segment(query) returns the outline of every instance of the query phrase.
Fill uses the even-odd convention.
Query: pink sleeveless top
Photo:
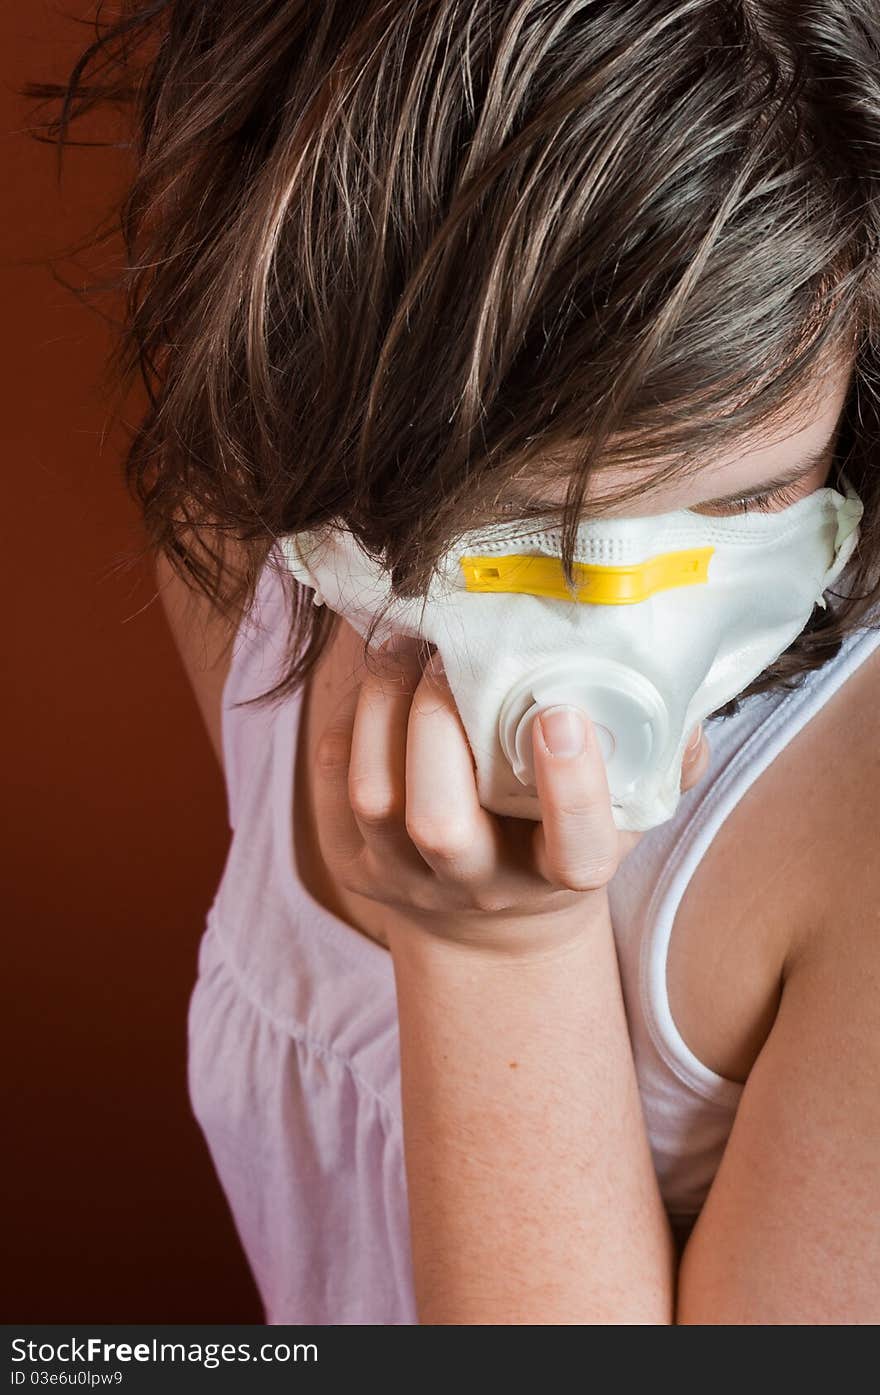
[[[393,967],[389,952],[318,905],[297,877],[292,820],[293,782],[301,692],[279,706],[234,710],[234,702],[264,692],[281,673],[291,579],[269,562],[263,571],[254,608],[238,633],[223,697],[223,739],[231,844],[202,939],[188,1019],[190,1097],[264,1304],[268,1324],[409,1324],[417,1322],[412,1279],[401,1117],[399,1044]],[[750,785],[880,643],[880,630],[859,630],[825,667],[808,675],[797,691],[755,695],[734,718],[707,721],[713,766],[699,786],[683,796],[673,820],[645,834],[610,885],[610,900],[626,1007],[646,1126],[662,1193],[673,1225],[684,1235],[696,1218],[719,1164],[743,1087],[718,1075],[694,1056],[677,1031],[666,994],[666,952],[678,903],[715,833]]]

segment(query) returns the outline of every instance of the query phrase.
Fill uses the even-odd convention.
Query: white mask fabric
[[[793,643],[855,550],[864,505],[843,476],[845,495],[827,486],[776,512],[709,517],[684,508],[659,515],[595,519],[579,523],[575,553],[576,599],[566,590],[560,557],[561,527],[513,521],[462,535],[441,559],[426,597],[394,600],[374,638],[375,645],[400,632],[435,644],[473,754],[480,803],[495,814],[540,820],[541,810],[534,781],[531,724],[542,708],[568,703],[586,710],[595,726],[605,762],[615,824],[621,830],[645,831],[673,817],[679,800],[683,752],[692,729],[746,688]],[[366,553],[349,530],[336,522],[313,531],[285,535],[278,539],[287,565],[299,581],[314,590],[313,604],[327,604],[365,638],[372,618],[392,594],[389,574]]]

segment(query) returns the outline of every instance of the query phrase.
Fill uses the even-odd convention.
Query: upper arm
[[[836,884],[843,888],[832,921],[806,939],[788,974],[775,1024],[747,1080],[728,1145],[702,1213],[685,1248],[679,1274],[677,1324],[872,1324],[880,1322],[880,917],[880,871],[876,854],[863,836],[860,849],[838,859]]]
[[[160,597],[174,641],[193,691],[213,748],[222,769],[223,763],[221,712],[222,693],[231,662],[236,626],[214,609],[204,595],[191,589],[176,573],[163,553],[158,553],[155,565]]]

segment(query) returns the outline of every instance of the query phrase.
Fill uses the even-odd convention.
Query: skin
[[[878,1018],[880,869],[874,844],[880,739],[879,661],[867,660],[811,723],[823,733],[796,770],[797,847],[806,849],[785,874],[805,878],[821,863],[813,915],[790,930],[777,1018],[746,1082],[732,1134],[705,1205],[681,1258],[673,1250],[647,1150],[603,887],[583,888],[582,844],[567,837],[566,826],[587,814],[602,835],[601,768],[590,755],[559,763],[536,741],[535,757],[544,816],[544,853],[521,869],[541,910],[529,923],[545,937],[503,936],[505,884],[495,864],[460,863],[469,841],[466,745],[441,684],[405,667],[374,682],[361,667],[361,639],[342,621],[316,672],[316,727],[296,805],[309,805],[309,785],[315,786],[316,839],[307,856],[346,901],[342,914],[358,927],[360,912],[392,952],[398,996],[404,1130],[419,1319],[429,1323],[877,1323],[880,1237],[875,1178],[880,1174],[880,1022]],[[709,498],[758,486],[830,435],[845,397],[849,373],[843,366],[786,432],[644,500],[644,513],[686,506],[710,513]],[[229,649],[207,619],[193,639],[192,614],[169,595],[176,583],[159,565],[163,600],[220,757],[219,697]],[[495,897],[501,909],[476,911],[472,922],[491,921],[495,945],[459,938],[461,910],[477,886],[484,907]],[[830,458],[797,487],[804,494],[824,484]],[[409,907],[382,899],[409,887]],[[557,913],[540,902],[557,889]]]
[[[589,734],[582,756],[553,757],[534,726],[536,778],[544,819],[513,845],[509,828],[478,805],[469,753],[451,698],[436,674],[419,674],[404,650],[378,679],[361,673],[340,700],[318,743],[314,799],[318,839],[328,872],[357,897],[378,907],[394,963],[399,1010],[403,1113],[415,1283],[421,1323],[652,1323],[877,1320],[872,1275],[880,1238],[842,1204],[846,1301],[828,1292],[827,1257],[815,1241],[814,1216],[827,1228],[822,1180],[809,1173],[803,1189],[815,1210],[791,1204],[804,1173],[798,1150],[814,1116],[825,1153],[846,1146],[846,1130],[832,1129],[813,1098],[782,1112],[796,1155],[779,1157],[780,1088],[795,1089],[808,1032],[836,1032],[815,1010],[829,959],[812,933],[793,945],[778,1022],[746,1088],[732,1143],[679,1268],[650,1160],[618,979],[606,887],[630,849],[614,830],[601,759]],[[778,436],[645,498],[645,514],[686,507],[713,514],[715,496],[754,489],[833,437],[850,381],[847,366],[824,378],[820,394],[805,397],[804,416]],[[859,1144],[857,1166],[867,1185],[880,1157],[880,1126]],[[797,498],[823,486],[831,464],[830,452],[796,487]],[[743,1217],[743,1199],[762,1218],[763,1230]],[[769,1193],[756,1188],[755,1175],[772,1180]],[[731,1274],[730,1252],[742,1259]]]

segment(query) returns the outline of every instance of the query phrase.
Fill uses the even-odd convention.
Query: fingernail
[[[398,656],[404,653],[412,642],[409,637],[400,633],[393,635],[380,646],[378,652],[383,655],[394,657]]]
[[[692,734],[685,749],[685,755],[690,755],[694,753],[699,746],[702,736],[702,727],[700,724]]]
[[[585,751],[586,733],[586,725],[578,710],[569,706],[554,706],[542,712],[539,718],[542,737],[550,753],[555,756],[570,757],[581,754]]]
[[[425,666],[424,672],[432,679],[436,679],[439,683],[448,682],[445,668],[442,657],[439,650],[436,650]]]

